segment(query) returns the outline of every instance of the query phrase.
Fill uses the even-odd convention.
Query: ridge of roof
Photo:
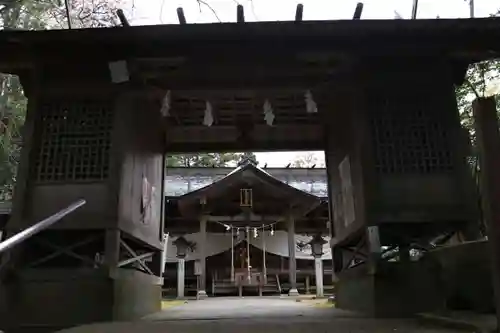
[[[208,185],[193,191],[185,194],[179,197],[181,201],[183,198],[196,197],[201,193],[206,192],[210,188],[216,186],[222,182],[226,182],[228,178],[234,177],[238,174],[248,170],[252,171],[258,175],[259,174],[263,175],[278,186],[283,186],[289,189],[288,190],[312,199],[321,199],[314,195],[301,190],[287,184],[278,179],[255,164],[250,162],[251,163],[246,163],[239,166],[223,177],[216,181]]]

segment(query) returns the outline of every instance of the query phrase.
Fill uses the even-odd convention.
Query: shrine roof
[[[255,193],[255,186],[265,190],[260,195],[265,195],[271,198],[279,199],[281,203],[289,202],[291,204],[299,204],[300,206],[309,207],[320,204],[320,199],[316,196],[304,191],[302,191],[285,183],[274,177],[264,170],[258,167],[252,162],[247,161],[236,168],[225,176],[206,186],[183,195],[177,199],[179,206],[186,210],[186,207],[199,206],[202,199],[206,199],[209,204],[213,200],[217,200],[223,197],[227,194],[231,195],[234,188],[251,187]]]
[[[166,169],[165,182],[165,195],[168,197],[178,197],[191,192],[208,186],[218,181],[234,170],[234,168],[227,167],[221,168],[199,167],[171,167]],[[327,177],[325,168],[266,168],[262,170],[271,176],[285,184],[299,190],[321,198],[326,198],[328,195]]]
[[[201,49],[222,52],[221,48],[230,48],[235,51],[268,52],[289,52],[320,51],[354,53],[361,53],[372,56],[390,54],[416,54],[420,55],[445,53],[475,61],[497,56],[500,52],[500,18],[480,18],[476,19],[388,20],[361,20],[266,22],[197,24],[140,26],[66,30],[22,31],[0,31],[0,61],[4,70],[10,67],[4,63],[21,58],[29,59],[34,62],[35,58],[55,56],[61,58],[71,55],[82,57],[115,60],[132,56],[139,57],[199,55]],[[100,53],[96,50],[107,50]],[[271,49],[264,46],[272,45]]]

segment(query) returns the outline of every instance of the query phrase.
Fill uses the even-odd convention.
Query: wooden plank
[[[500,134],[498,126],[498,119],[496,107],[496,102],[494,96],[486,99],[477,99],[473,104],[473,111],[478,145],[480,154],[481,175],[481,186],[483,214],[488,230],[488,240],[490,244],[492,267],[492,279],[494,287],[497,319],[500,323],[500,205],[498,201],[500,197],[500,174],[498,171],[500,168]]]
[[[87,59],[93,55],[82,51],[91,48],[102,48],[107,50],[106,54],[109,59],[120,57],[126,58],[143,54],[163,54],[196,53],[207,54],[206,50],[225,52],[223,45],[231,41],[231,49],[244,49],[253,53],[257,50],[267,53],[311,48],[312,49],[349,50],[353,52],[384,53],[401,54],[405,52],[412,53],[432,52],[437,53],[452,49],[460,50],[473,49],[488,51],[498,52],[500,46],[495,42],[500,37],[500,18],[461,20],[391,20],[308,22],[297,24],[293,22],[267,22],[236,24],[214,24],[147,26],[142,27],[93,29],[73,31],[15,32],[3,32],[0,38],[0,44],[3,51],[0,57],[0,62],[11,57],[38,59],[48,59],[56,57],[60,59],[72,59],[71,55]],[[67,45],[63,50],[53,46],[62,44]],[[372,48],[374,40],[377,40],[377,48]],[[261,47],[267,44],[274,47]],[[476,38],[480,34],[483,38]]]

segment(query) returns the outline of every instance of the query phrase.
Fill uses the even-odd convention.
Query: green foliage
[[[467,160],[477,187],[478,201],[478,206],[481,207],[481,188],[479,179],[481,170],[479,162],[478,150],[476,145],[474,125],[474,120],[472,112],[472,103],[477,98],[496,96],[497,112],[500,111],[500,98],[497,96],[500,91],[500,60],[497,59],[474,64],[467,71],[464,84],[456,88],[457,105],[461,119],[462,125],[468,130],[471,144],[471,149]],[[479,227],[483,235],[485,234],[486,226],[483,218],[480,215],[479,223]]]
[[[232,166],[236,167],[237,164],[244,159],[249,159],[258,164],[256,156],[253,152],[246,152],[244,153],[205,153],[193,154],[171,155],[167,156],[166,167],[225,167]]]
[[[474,135],[472,111],[472,103],[475,98],[484,97],[495,95],[500,91],[500,60],[497,59],[474,64],[468,69],[464,83],[456,89],[457,104],[463,126],[469,130],[471,134],[472,141],[474,141]],[[500,99],[497,98],[497,104],[500,108]]]
[[[17,166],[20,158],[21,142],[21,130],[25,119],[27,104],[19,78],[12,75],[0,73],[0,200],[11,199],[17,172]],[[36,30],[52,28],[64,28],[68,26],[64,1],[56,0],[18,0],[7,6],[0,7],[0,28],[7,29]],[[114,16],[122,0],[70,0],[72,22],[74,27],[103,27],[115,25]]]
[[[240,154],[234,153],[202,153],[198,154],[194,154],[172,155],[167,156],[167,167],[222,167],[227,166],[233,162],[234,164],[240,159]]]
[[[246,153],[239,154],[239,159],[238,164],[239,164],[245,161],[251,161],[253,164],[258,165],[259,163],[255,154],[256,153],[250,152],[244,152]]]
[[[297,168],[309,168],[313,166],[314,165],[321,166],[321,164],[314,154],[315,153],[309,152],[305,153],[299,154],[295,156],[295,159],[292,163],[292,167]]]
[[[0,199],[10,199],[15,181],[15,177],[20,156],[21,146],[21,128],[24,122],[26,106],[27,102],[23,95],[22,88],[18,78],[14,76],[0,74],[0,163]]]

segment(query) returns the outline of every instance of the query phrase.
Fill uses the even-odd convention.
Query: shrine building
[[[41,333],[93,322],[135,320],[161,310],[161,291],[175,290],[176,296],[287,293],[293,296],[315,286],[330,286],[334,270],[336,307],[376,316],[405,317],[442,308],[456,291],[486,296],[469,304],[493,303],[492,290],[475,291],[475,287],[492,286],[487,243],[481,225],[480,195],[471,171],[471,143],[458,114],[455,92],[471,64],[500,57],[500,18],[419,20],[362,20],[358,5],[352,20],[302,21],[302,7],[298,5],[295,20],[288,22],[245,22],[243,6],[238,5],[236,23],[188,24],[180,7],[178,25],[132,26],[122,19],[122,27],[52,31],[0,31],[0,72],[18,75],[28,102],[21,154],[10,217],[1,230],[7,241],[27,230],[37,230],[0,252],[0,322],[7,333],[27,329]],[[247,162],[234,169],[166,169],[166,155],[218,152],[324,150],[326,169],[266,169]],[[464,243],[443,251],[438,238],[445,239],[461,233]],[[494,259],[500,252],[500,231],[488,235]],[[475,124],[496,124],[495,104],[481,101],[493,120]],[[492,162],[482,175],[498,168]],[[46,306],[54,298],[63,306]],[[417,251],[424,253],[417,261],[412,255]],[[500,274],[500,264],[491,267]],[[477,138],[486,140],[481,130]]]
[[[332,285],[332,273],[326,173],[325,168],[260,168],[248,159],[235,168],[167,168],[165,183],[166,194],[165,227],[167,238],[165,254],[166,268],[164,276],[166,291],[177,290],[177,297],[202,293],[198,296],[212,295],[295,294],[315,291],[319,295],[323,295],[323,280],[328,286]],[[206,264],[205,270],[197,267]]]

